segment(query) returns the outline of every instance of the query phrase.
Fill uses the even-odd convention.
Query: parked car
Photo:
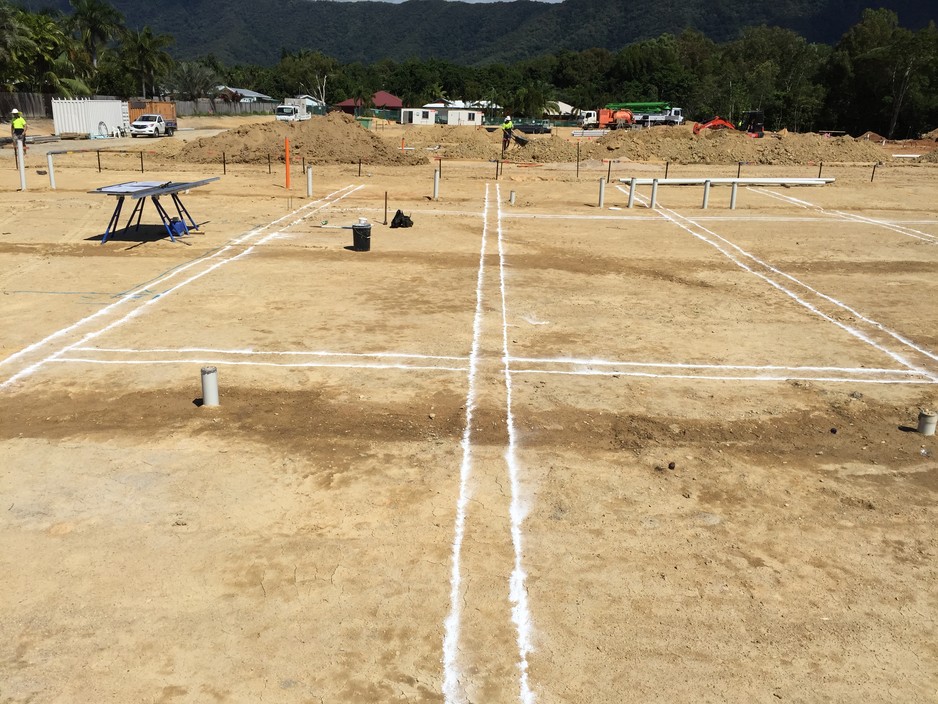
[[[519,123],[514,125],[514,129],[526,134],[548,134],[552,132],[550,124],[539,123]]]
[[[173,128],[168,125],[161,114],[143,114],[131,123],[130,128],[131,137],[136,137],[140,135],[157,137],[165,135],[171,136],[173,132]]]

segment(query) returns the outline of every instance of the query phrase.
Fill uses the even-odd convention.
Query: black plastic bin
[[[353,236],[353,249],[356,251],[370,251],[371,226],[370,222],[365,224],[356,224],[352,226]]]

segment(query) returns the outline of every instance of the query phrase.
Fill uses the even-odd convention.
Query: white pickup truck
[[[175,129],[175,125],[170,125],[160,114],[143,114],[131,123],[129,131],[132,138],[140,135],[157,137],[162,136],[172,136]]]

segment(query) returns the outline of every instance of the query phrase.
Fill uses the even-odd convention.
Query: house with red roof
[[[403,106],[402,100],[396,96],[384,90],[379,90],[373,94],[370,103],[367,107],[377,110],[400,110]],[[333,107],[337,108],[344,112],[354,115],[360,114],[363,107],[361,99],[355,98],[351,98],[335,104]]]

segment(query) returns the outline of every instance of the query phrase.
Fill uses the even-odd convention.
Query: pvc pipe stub
[[[928,410],[923,410],[919,412],[918,421],[918,432],[923,435],[928,436],[934,435],[938,424],[938,414]]]
[[[217,371],[216,366],[207,366],[201,368],[202,398],[202,406],[219,406],[219,401]]]

